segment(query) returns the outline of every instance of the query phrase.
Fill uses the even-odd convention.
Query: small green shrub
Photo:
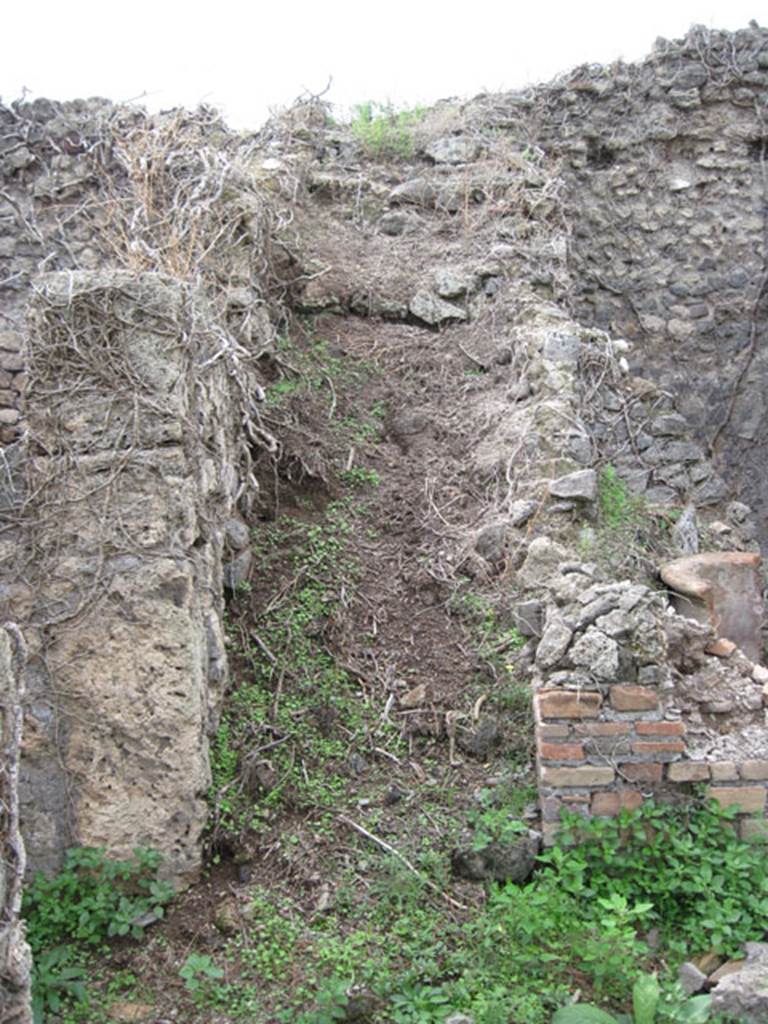
[[[609,567],[613,575],[625,573],[652,584],[656,580],[658,560],[670,554],[671,528],[678,510],[668,508],[660,509],[649,506],[642,496],[631,494],[626,483],[620,478],[614,466],[608,464],[600,471],[598,491],[598,514],[596,524],[584,524],[580,530],[579,549],[583,558],[597,561]]]
[[[565,892],[597,899],[617,893],[630,902],[650,902],[649,921],[660,929],[671,950],[699,952],[714,948],[730,956],[736,955],[745,941],[762,936],[768,911],[768,868],[763,847],[743,842],[733,830],[733,810],[721,810],[715,802],[695,800],[681,806],[647,803],[637,810],[623,813],[616,819],[594,819],[588,822],[576,815],[565,815],[561,844],[540,858]]]
[[[102,848],[74,848],[67,852],[62,871],[49,879],[39,872],[25,892],[22,912],[27,924],[27,937],[34,954],[61,944],[74,942],[94,946],[109,938],[120,936],[142,937],[144,930],[141,921],[150,913],[155,919],[163,917],[165,906],[174,896],[173,888],[156,877],[161,858],[157,851],[135,848],[132,860],[111,860]]]
[[[340,478],[343,483],[354,488],[361,488],[369,485],[377,488],[381,482],[380,476],[375,469],[363,467],[353,467],[340,472]]]
[[[98,946],[109,938],[130,936],[141,938],[147,918],[159,919],[175,892],[170,885],[156,879],[161,857],[156,851],[137,848],[131,860],[109,860],[102,848],[74,848],[67,852],[62,871],[49,879],[39,872],[25,891],[22,912],[26,922],[28,939],[33,955],[33,1007],[36,1024],[41,1024],[47,1010],[57,1013],[65,1001],[87,1002],[85,985],[87,953],[83,951]]]
[[[288,798],[295,806],[318,808],[329,807],[345,788],[344,764],[349,755],[350,733],[363,728],[363,708],[357,699],[350,675],[335,661],[324,636],[345,596],[353,592],[359,568],[346,549],[349,537],[363,513],[363,505],[349,496],[328,505],[321,519],[310,522],[285,514],[259,532],[260,557],[265,573],[274,572],[274,591],[264,610],[251,625],[262,644],[248,643],[244,633],[230,629],[235,683],[212,747],[212,784],[208,795],[212,810],[209,841],[214,848],[221,839],[259,830],[276,807]],[[262,743],[266,722],[269,726],[271,784],[263,785],[255,775],[250,790],[237,782],[247,768],[249,749]]]
[[[643,504],[641,499],[630,495],[624,482],[619,477],[615,468],[611,465],[606,465],[601,472],[599,480],[599,503],[601,524],[609,528],[616,529],[632,524],[642,512]]]
[[[203,998],[210,987],[224,977],[224,970],[217,966],[209,955],[196,953],[189,954],[178,973],[184,982],[186,990],[198,1001]]]
[[[425,112],[423,108],[404,109],[398,110],[391,102],[383,103],[370,101],[354,106],[351,130],[369,157],[384,158],[405,159],[412,156],[415,148],[414,143],[413,129],[423,118]]]
[[[86,1004],[88,1000],[85,984],[86,974],[85,966],[74,961],[75,953],[72,947],[65,945],[42,951],[34,957],[32,976],[32,1008],[34,1024],[42,1024],[48,1011],[57,1014],[67,1002]]]
[[[552,1024],[655,1024],[660,1020],[659,1012],[662,1008],[660,1002],[662,993],[656,974],[646,974],[638,978],[633,987],[632,996],[633,1015],[621,1015],[617,1017],[591,1004],[572,1004],[557,1011],[552,1020]],[[680,1024],[706,1024],[709,1018],[711,1000],[709,995],[699,995],[682,1001],[676,1004],[671,1014],[664,1014],[666,1020]]]
[[[527,827],[522,821],[516,820],[508,807],[494,802],[493,795],[490,790],[483,790],[481,794],[481,809],[468,816],[474,831],[472,846],[474,850],[482,850],[493,842],[512,843],[527,832]]]

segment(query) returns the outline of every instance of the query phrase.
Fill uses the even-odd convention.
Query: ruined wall
[[[661,42],[643,64],[580,68],[537,93],[528,112],[538,128],[540,145],[562,156],[566,216],[570,222],[569,261],[571,280],[567,301],[578,318],[635,341],[634,368],[676,396],[702,447],[713,455],[733,494],[756,508],[762,536],[766,535],[766,478],[762,468],[768,421],[765,399],[768,256],[768,30],[753,27],[732,34],[696,28],[681,42]],[[683,471],[674,483],[700,501],[701,483]]]
[[[747,734],[762,714],[759,671],[740,656],[726,665],[704,649],[694,672],[677,664],[664,599],[623,580],[639,571],[631,560],[594,568],[598,468],[609,463],[663,525],[686,505],[704,546],[754,551],[758,531],[745,503],[730,501],[729,484],[760,510],[764,505],[761,445],[768,422],[762,398],[766,223],[764,98],[768,81],[768,33],[754,28],[732,36],[695,29],[683,43],[665,43],[641,66],[584,67],[548,86],[510,96],[481,97],[462,108],[440,106],[426,121],[412,160],[396,168],[371,166],[346,133],[328,127],[318,106],[266,128],[259,143],[230,135],[210,112],[148,116],[99,101],[0,107],[0,409],[3,606],[24,624],[30,639],[28,730],[23,768],[24,824],[34,865],[53,869],[70,843],[104,844],[117,853],[141,843],[163,849],[177,878],[195,873],[207,782],[207,741],[226,669],[221,618],[225,531],[237,501],[253,499],[252,453],[279,447],[258,416],[253,360],[268,346],[283,298],[305,314],[329,310],[433,327],[468,324],[468,365],[493,379],[495,390],[467,388],[461,415],[485,424],[472,458],[472,477],[505,493],[478,530],[503,528],[515,543],[514,570],[549,542],[547,566],[515,577],[542,632],[560,636],[562,650],[532,654],[546,824],[563,801],[606,813],[650,790],[699,778],[750,789],[763,748],[746,745],[728,778],[729,751],[715,737]],[[448,223],[439,267],[422,258],[418,240]],[[724,691],[747,696],[718,700],[714,683],[725,672]],[[643,661],[638,636],[657,636]],[[279,230],[280,257],[270,250]]]
[[[21,742],[23,731],[23,672],[25,652],[23,639],[17,627],[7,624],[0,630],[0,736],[2,744],[2,772],[0,776],[0,798],[2,802],[0,822],[0,1019],[9,1024],[32,1024],[30,998],[31,958],[19,917],[21,908],[21,888],[25,867],[25,847],[19,828],[18,775]]]
[[[2,607],[23,624],[31,651],[27,671],[27,727],[21,771],[22,822],[32,869],[55,870],[68,845],[102,845],[118,856],[141,844],[165,854],[165,873],[179,881],[193,877],[199,865],[209,780],[208,745],[227,671],[222,622],[226,537],[236,503],[254,500],[250,450],[275,443],[267,431],[259,431],[249,353],[272,336],[264,293],[270,213],[245,168],[248,158],[210,112],[178,112],[151,120],[144,113],[95,100],[68,104],[38,103],[0,109],[4,132],[0,155],[0,369],[9,386],[0,393],[3,534],[0,545]]]
[[[189,876],[197,868],[209,780],[206,737],[213,726],[226,666],[221,618],[223,522],[231,510],[234,493],[232,426],[225,366],[206,363],[217,351],[201,297],[174,281],[147,274],[78,271],[38,277],[28,360],[26,498],[17,509],[24,545],[13,552],[9,570],[18,581],[17,607],[24,603],[33,665],[24,770],[28,803],[24,810],[24,830],[39,862],[54,864],[62,849],[79,841],[125,854],[138,844],[162,850],[174,875]],[[47,789],[59,799],[46,805],[34,797]]]

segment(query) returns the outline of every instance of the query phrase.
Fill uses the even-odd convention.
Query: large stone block
[[[751,814],[763,814],[766,804],[766,789],[762,787],[750,786],[744,787],[714,786],[708,788],[707,795],[716,800],[723,808],[735,806],[741,811]]]
[[[541,780],[544,785],[554,787],[584,787],[588,788],[609,785],[614,781],[615,773],[612,768],[596,766],[568,767],[552,767],[546,766],[541,768]]]
[[[673,591],[673,603],[680,614],[713,626],[719,635],[732,641],[753,661],[761,660],[762,646],[761,630],[763,617],[762,584],[760,572],[761,559],[759,554],[750,552],[707,552],[668,562],[660,568],[662,579]]]
[[[594,692],[561,690],[542,690],[535,696],[541,718],[548,719],[575,718],[573,719],[598,718],[602,701],[600,694]]]

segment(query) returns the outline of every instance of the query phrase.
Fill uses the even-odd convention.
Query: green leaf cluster
[[[715,802],[691,802],[681,806],[647,803],[636,811],[624,812],[616,819],[594,819],[588,822],[576,815],[565,816],[562,840],[568,850],[561,845],[543,857],[565,891],[598,898],[614,892],[631,901],[647,901],[651,906],[649,921],[660,929],[670,948],[697,952],[715,948],[728,956],[737,955],[743,943],[761,932],[768,913],[768,866],[762,846],[741,841],[733,828],[733,811],[722,811]]]
[[[407,159],[413,155],[415,148],[413,129],[423,120],[425,108],[398,109],[390,102],[383,103],[372,101],[368,101],[354,106],[351,130],[369,157],[383,159]]]
[[[662,991],[656,975],[651,972],[639,977],[634,984],[632,994],[632,1014],[622,1014],[615,1016],[593,1005],[577,1003],[559,1009],[552,1019],[552,1024],[655,1024],[661,1019],[659,1015],[664,1009],[661,1003]],[[712,998],[708,995],[699,995],[680,1001],[664,1014],[664,1019],[675,1024],[705,1024],[709,1019]]]
[[[174,895],[173,887],[157,878],[161,857],[156,851],[136,847],[132,858],[127,860],[109,860],[103,848],[72,848],[66,854],[62,870],[50,878],[39,872],[25,891],[22,910],[27,936],[33,955],[33,1007],[36,1024],[40,1024],[46,1011],[57,1012],[65,1001],[86,1002],[86,950],[100,945],[110,938],[125,937],[142,938],[147,921],[160,919],[164,914],[164,908]]]

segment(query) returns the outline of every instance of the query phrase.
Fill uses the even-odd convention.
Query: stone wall
[[[15,578],[14,606],[24,609],[30,648],[28,724],[22,777],[24,830],[38,866],[54,867],[64,847],[78,843],[108,847],[117,856],[138,845],[153,847],[165,854],[167,872],[181,878],[192,876],[199,862],[208,783],[207,737],[214,725],[227,666],[221,625],[223,524],[232,508],[235,489],[232,410],[224,362],[209,363],[219,344],[199,295],[175,281],[148,274],[79,271],[38,277],[29,345],[25,495],[16,512],[23,543],[4,550],[6,574]]]
[[[19,829],[18,773],[23,720],[23,678],[24,642],[17,627],[7,624],[0,631],[0,737],[2,741],[3,772],[0,776],[0,797],[2,804],[0,825],[0,1019],[8,1024],[32,1024],[30,1000],[31,958],[19,917],[21,906],[21,886],[25,868],[25,848]]]
[[[765,397],[768,258],[768,30],[753,27],[731,34],[696,28],[681,42],[662,42],[641,65],[583,66],[546,87],[533,99],[529,115],[538,127],[538,143],[562,158],[565,214],[570,224],[568,304],[578,318],[634,342],[634,367],[675,396],[697,439],[731,487],[732,495],[757,508],[762,537],[768,528],[765,512],[768,485],[762,466],[768,419]],[[676,482],[694,491],[699,484],[683,473]]]
[[[259,425],[250,354],[272,337],[267,306],[271,209],[248,171],[249,150],[208,111],[178,111],[152,119],[140,111],[94,100],[62,104],[39,102],[0,108],[0,436],[3,445],[0,499],[5,524],[0,545],[0,605],[24,627],[31,652],[26,673],[27,725],[21,774],[22,821],[32,869],[56,870],[68,845],[100,845],[121,856],[141,844],[165,854],[165,874],[182,882],[199,868],[209,780],[208,747],[227,670],[222,626],[225,537],[237,500],[247,507],[256,494],[249,470],[252,451],[275,443]]]

